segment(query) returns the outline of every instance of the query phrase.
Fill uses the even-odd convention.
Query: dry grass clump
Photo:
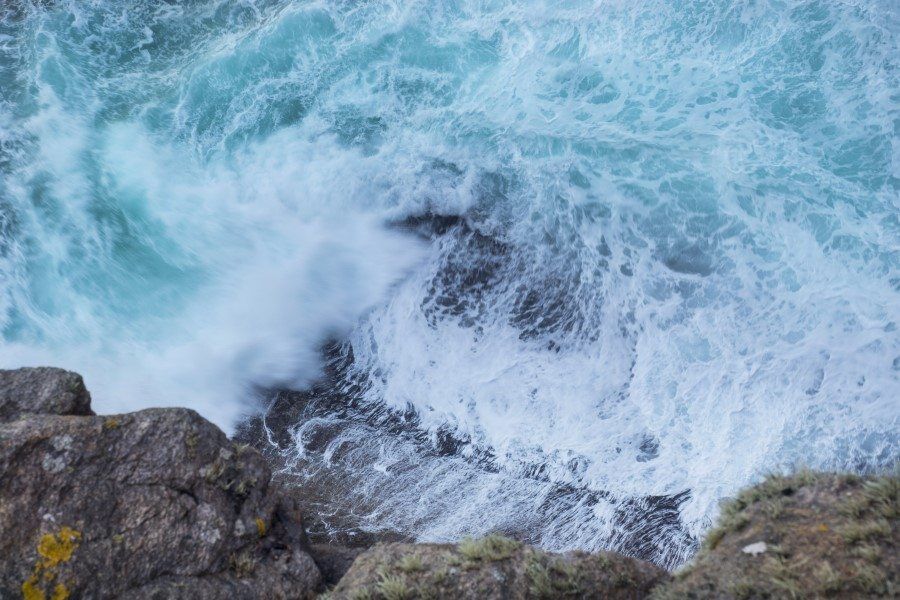
[[[385,600],[409,600],[413,598],[413,591],[403,576],[382,573],[376,586],[377,591],[381,598]]]
[[[525,570],[529,583],[529,592],[536,598],[542,600],[551,600],[557,598],[580,597],[584,594],[578,571],[575,565],[555,559],[544,557],[537,553],[533,552],[528,555]]]
[[[458,544],[457,551],[462,557],[471,562],[491,562],[503,560],[509,558],[522,547],[521,543],[501,535],[490,535],[479,539],[465,538]]]
[[[723,506],[719,525],[708,534],[701,551],[690,566],[677,574],[673,581],[653,591],[654,598],[710,598],[726,596],[737,598],[804,598],[896,596],[900,594],[897,520],[900,515],[900,479],[896,476],[864,477],[854,475],[818,473],[803,470],[793,476],[771,475],[758,485],[743,491]],[[762,553],[745,551],[745,547],[765,543]]]
[[[849,523],[841,527],[840,531],[845,541],[849,544],[874,539],[885,538],[891,536],[891,527],[888,521],[882,518],[876,518],[857,522]]]
[[[424,564],[421,558],[415,554],[409,554],[402,557],[397,563],[397,568],[404,573],[410,573],[419,572],[424,570]]]
[[[778,474],[770,474],[759,484],[741,491],[736,497],[723,504],[718,526],[711,530],[704,539],[703,550],[711,550],[715,549],[724,536],[729,533],[740,531],[750,523],[750,516],[745,512],[748,508],[763,501],[765,511],[771,519],[780,517],[785,507],[784,497],[792,495],[800,488],[814,484],[819,476],[811,471],[803,470],[790,477]]]
[[[858,518],[864,513],[871,511],[882,518],[892,520],[900,517],[900,478],[884,476],[864,482],[861,493],[855,495],[841,503],[839,510],[844,516]]]

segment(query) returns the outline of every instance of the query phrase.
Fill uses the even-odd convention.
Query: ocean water
[[[293,457],[309,457],[305,436],[317,422],[344,423],[339,441],[315,460],[359,483],[372,521],[434,541],[519,524],[525,536],[551,549],[624,547],[629,527],[654,546],[650,557],[671,567],[685,559],[717,513],[718,502],[769,471],[794,466],[865,471],[893,468],[900,432],[900,7],[886,0],[825,1],[247,0],[11,0],[0,9],[0,367],[49,363],[83,372],[99,412],[122,411],[157,405],[189,405],[227,429],[267,405],[273,388],[304,390],[323,375],[323,346],[335,341],[342,361],[341,388],[363,414],[392,414],[421,435],[408,438],[336,410],[296,425]],[[626,517],[663,513],[657,528]]]

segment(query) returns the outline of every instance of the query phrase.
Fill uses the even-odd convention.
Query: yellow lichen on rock
[[[255,520],[259,536],[260,537],[264,537],[266,533],[267,529],[265,521],[262,518],[258,517]]]
[[[41,539],[38,545],[38,553],[43,559],[41,565],[46,569],[52,568],[63,562],[70,560],[75,550],[78,546],[81,537],[81,533],[65,526],[60,529],[59,534],[45,534]]]
[[[22,591],[24,600],[46,600],[47,597],[43,589],[36,585],[37,578],[33,576],[22,585]],[[70,592],[64,584],[59,583],[55,586],[49,600],[66,600],[70,597]]]
[[[37,545],[37,552],[40,558],[35,564],[32,575],[22,584],[21,590],[24,600],[47,600],[46,591],[39,585],[42,579],[48,583],[56,578],[56,568],[61,564],[69,561],[80,543],[81,533],[65,525],[56,534],[46,534],[42,536]],[[49,600],[66,600],[70,594],[67,586],[61,583],[56,583]]]
[[[45,600],[46,597],[43,589],[38,586],[38,575],[32,574],[21,586],[22,595],[24,600]]]

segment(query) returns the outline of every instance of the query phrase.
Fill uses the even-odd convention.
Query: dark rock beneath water
[[[263,457],[252,449],[232,443],[219,429],[189,409],[152,409],[109,417],[29,414],[47,407],[59,413],[90,413],[81,379],[59,371],[32,371],[3,374],[3,406],[18,405],[18,419],[0,425],[0,597],[53,598],[75,597],[188,598],[304,598],[313,596],[320,582],[320,573],[309,554],[297,506],[280,488],[270,484],[271,473]],[[28,397],[35,399],[36,405],[28,407]]]

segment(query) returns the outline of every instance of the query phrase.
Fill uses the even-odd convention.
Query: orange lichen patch
[[[59,565],[69,561],[80,543],[81,533],[64,525],[57,534],[46,534],[38,541],[37,552],[40,558],[35,564],[32,574],[21,586],[22,595],[25,600],[47,600],[47,594],[41,585],[42,580],[48,584],[56,578],[56,569]],[[66,600],[70,594],[67,586],[61,583],[57,583],[50,596],[50,600]]]
[[[264,537],[267,529],[265,521],[261,518],[257,517],[255,520],[259,536],[260,537]]]
[[[114,429],[118,427],[120,422],[115,417],[110,417],[104,420],[103,429],[106,430]]]

